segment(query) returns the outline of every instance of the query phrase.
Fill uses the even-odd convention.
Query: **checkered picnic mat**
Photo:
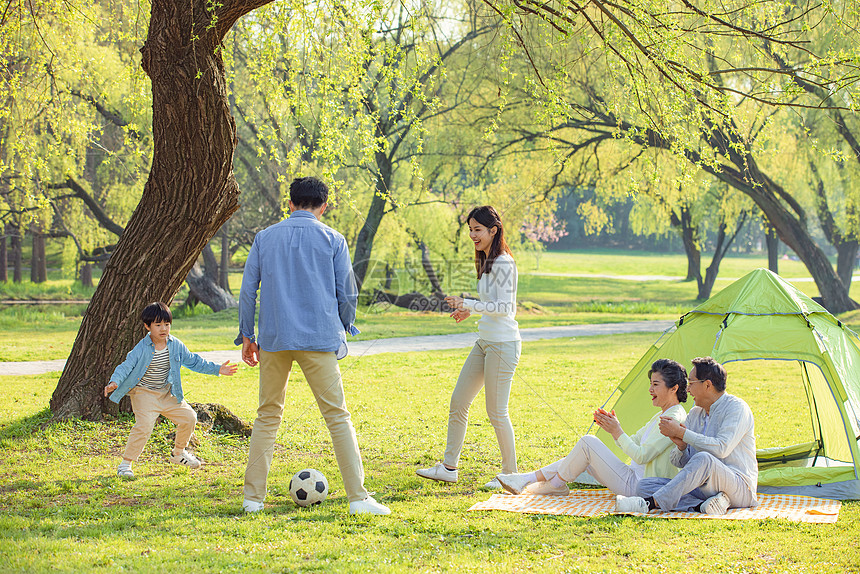
[[[566,496],[492,494],[489,500],[473,505],[468,511],[489,510],[497,510],[535,514],[586,516],[597,516],[607,514],[614,514],[615,495],[607,489],[595,489],[591,490],[573,490]],[[780,518],[798,522],[817,523],[833,523],[837,521],[841,502],[804,496],[786,495],[758,494],[759,505],[755,508],[731,509],[723,516],[712,516],[694,512],[656,512],[647,514],[631,513],[640,516],[668,518],[723,519],[759,519]]]

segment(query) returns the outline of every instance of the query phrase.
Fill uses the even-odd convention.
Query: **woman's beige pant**
[[[457,469],[467,429],[469,407],[483,386],[485,390],[486,408],[489,419],[495,431],[501,452],[502,460],[502,473],[516,473],[517,464],[514,431],[508,413],[508,404],[513,377],[521,352],[521,341],[491,342],[478,339],[463,366],[451,398],[448,423],[447,446],[443,462],[447,466]]]
[[[245,475],[244,499],[261,503],[265,499],[267,478],[271,465],[276,437],[282,419],[287,385],[293,361],[298,363],[313,393],[331,436],[337,462],[341,473],[349,502],[365,499],[368,495],[364,487],[364,473],[357,440],[345,402],[341,376],[334,352],[288,351],[269,352],[260,350],[260,377],[259,406],[250,441],[249,459]]]

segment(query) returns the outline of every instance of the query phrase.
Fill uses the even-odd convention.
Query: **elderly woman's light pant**
[[[546,480],[550,480],[557,475],[565,482],[570,482],[574,480],[582,473],[587,471],[593,478],[616,494],[627,496],[633,496],[636,492],[639,479],[631,467],[624,463],[597,437],[590,435],[586,435],[581,438],[565,458],[540,469]]]
[[[485,388],[486,409],[500,447],[502,459],[502,473],[513,473],[517,471],[517,464],[514,431],[508,413],[508,403],[514,374],[521,352],[521,341],[491,342],[478,339],[463,366],[451,398],[448,423],[447,446],[443,462],[447,466],[454,468],[458,466],[467,428],[469,407],[481,389]]]

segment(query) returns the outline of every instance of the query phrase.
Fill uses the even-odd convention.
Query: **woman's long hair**
[[[493,263],[498,256],[504,253],[512,256],[512,253],[505,240],[504,235],[504,230],[500,216],[492,206],[487,205],[473,208],[467,216],[467,223],[473,219],[488,229],[496,227],[497,231],[493,237],[492,243],[489,252],[487,256],[483,251],[476,249],[475,254],[475,263],[478,279],[485,273],[491,272]]]

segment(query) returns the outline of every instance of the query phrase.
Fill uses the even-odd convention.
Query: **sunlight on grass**
[[[206,464],[196,472],[166,464],[171,423],[159,423],[137,466],[138,480],[124,483],[113,474],[134,419],[127,415],[101,423],[74,421],[46,425],[46,406],[58,376],[0,377],[4,390],[0,403],[0,548],[4,571],[164,571],[498,572],[811,572],[854,572],[859,561],[860,503],[844,503],[837,525],[800,524],[783,521],[671,521],[612,516],[590,519],[491,512],[465,512],[471,505],[490,496],[478,487],[499,470],[499,452],[480,394],[472,406],[459,483],[450,485],[421,480],[413,470],[437,461],[443,452],[450,394],[468,349],[349,358],[341,362],[347,400],[362,451],[368,488],[394,511],[391,517],[350,517],[327,431],[298,367],[289,383],[283,422],[278,436],[266,512],[251,517],[241,514],[241,494],[248,440],[197,429],[197,451]],[[529,470],[563,456],[590,425],[590,412],[601,403],[654,340],[655,334],[638,334],[543,341],[525,344],[512,391],[510,410],[517,437],[520,470]],[[760,445],[794,435],[805,397],[774,384],[767,364],[731,364],[728,389],[748,401],[755,412]],[[255,417],[258,371],[244,366],[234,378],[184,374],[186,396],[193,402],[221,402],[247,421]],[[291,474],[304,467],[316,467],[330,479],[330,499],[316,508],[300,509],[291,502],[287,488]]]

